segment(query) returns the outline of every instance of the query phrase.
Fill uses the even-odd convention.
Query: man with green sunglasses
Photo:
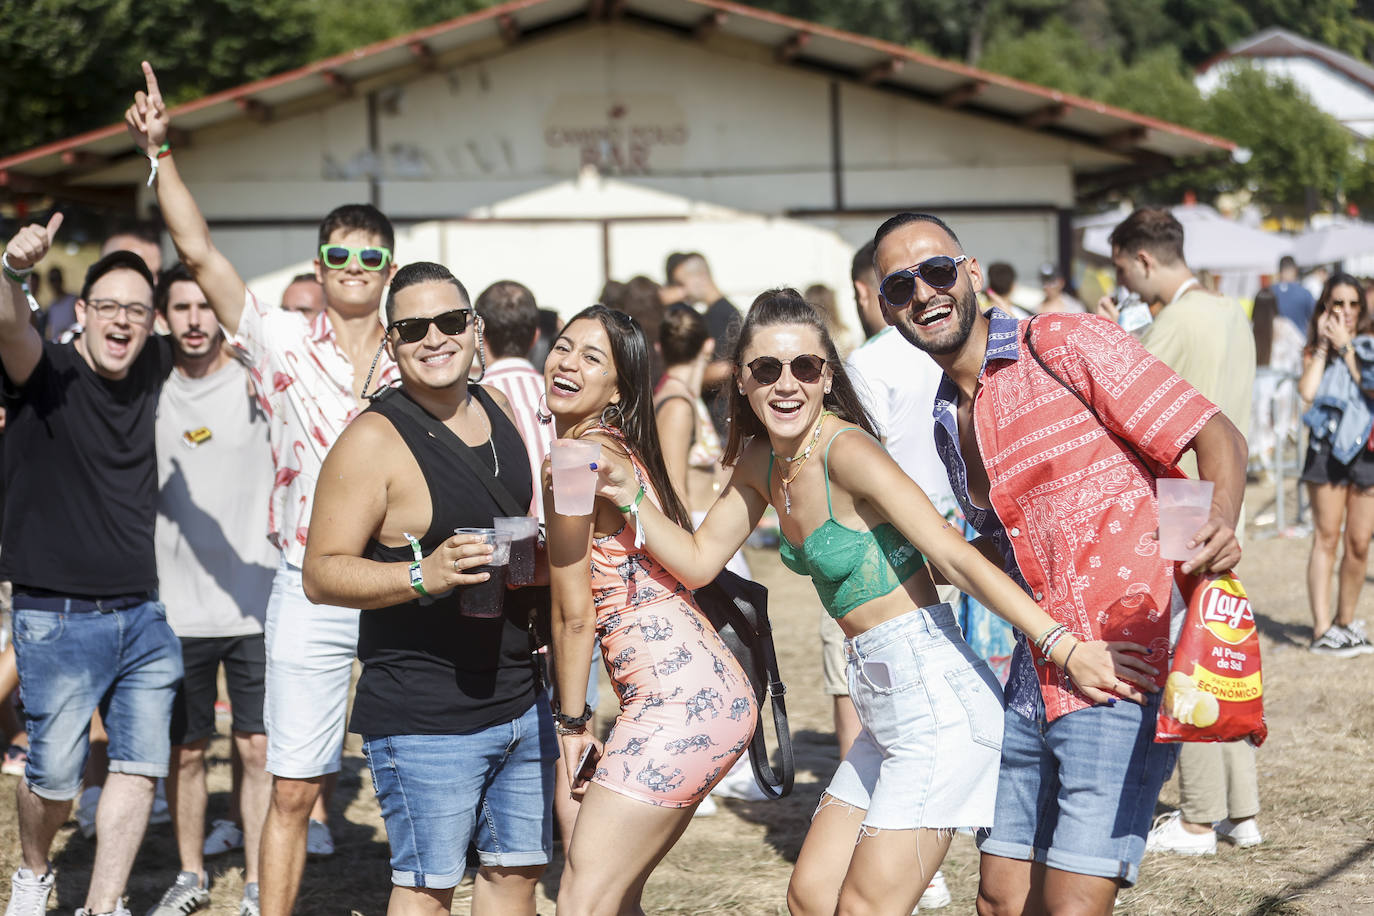
[[[370,204],[347,204],[332,211],[320,225],[313,272],[323,287],[325,311],[309,317],[259,301],[211,238],[208,226],[178,170],[176,159],[167,143],[170,119],[151,66],[143,63],[146,91],[138,91],[125,119],[136,146],[158,166],[155,171],[158,201],[174,244],[231,340],[249,360],[259,399],[271,416],[271,447],[275,465],[268,535],[282,552],[266,616],[267,683],[264,718],[268,736],[267,769],[274,775],[271,800],[261,838],[258,904],[263,915],[287,916],[293,908],[307,854],[333,853],[322,805],[340,767],[350,675],[357,642],[358,610],[310,604],[300,581],[316,483],[325,454],[363,406],[363,388],[375,358],[378,384],[388,385],[398,378],[395,364],[382,348],[381,300],[395,271],[393,228],[385,216]],[[245,906],[241,916],[257,916],[258,909]]]

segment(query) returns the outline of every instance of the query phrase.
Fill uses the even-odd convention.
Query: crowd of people
[[[5,916],[41,916],[55,885],[49,850],[77,799],[97,841],[82,916],[126,914],[125,885],[163,782],[180,868],[149,916],[184,916],[212,903],[205,856],[243,847],[242,916],[292,912],[309,852],[332,852],[327,813],[347,728],[360,735],[389,842],[392,914],[447,913],[475,854],[473,914],[530,914],[558,830],[564,846],[560,914],[639,914],[646,880],[713,795],[748,795],[753,776],[741,762],[760,718],[755,689],[692,595],[726,568],[749,575],[740,550],[767,515],[776,519],[782,565],[813,582],[820,608],[821,667],[842,757],[815,810],[786,895],[792,913],[911,913],[950,902],[939,867],[957,830],[977,832],[979,913],[1108,913],[1148,851],[1200,854],[1262,842],[1254,751],[1247,743],[1173,745],[1152,740],[1183,601],[1174,577],[1222,574],[1238,563],[1256,365],[1273,365],[1299,319],[1308,329],[1299,384],[1313,432],[1306,470],[1317,526],[1310,569],[1315,650],[1350,655],[1369,645],[1353,614],[1371,533],[1374,342],[1362,284],[1337,272],[1306,312],[1282,280],[1252,323],[1238,303],[1204,289],[1183,258],[1183,230],[1166,210],[1138,209],[1110,237],[1117,281],[1151,311],[1137,334],[1119,326],[1111,299],[1086,314],[1053,264],[1042,270],[1043,308],[1013,313],[1007,265],[982,266],[947,223],[927,213],[894,215],[853,258],[860,345],[849,349],[832,290],[768,289],[742,315],[718,288],[702,253],[670,254],[662,283],[636,276],[556,326],[522,283],[502,280],[474,297],[445,264],[401,260],[390,220],[371,204],[343,204],[320,222],[313,272],[295,277],[278,305],[260,300],[219,248],[177,166],[169,115],[149,65],[126,120],[135,145],[154,163],[158,206],[179,261],[161,270],[160,250],[113,238],[63,312],[36,327],[23,288],[59,236],[63,215],[21,229],[4,247],[0,334],[5,406],[3,578],[13,583],[13,645],[0,659],[0,695],[22,683],[23,723],[0,721],[13,744],[22,855]],[[1177,565],[1160,557],[1155,478],[1186,475],[1214,483],[1194,558]],[[233,818],[207,826],[206,745],[215,733],[220,670],[228,693],[235,772]],[[558,512],[547,456],[570,441],[598,446],[591,511]],[[529,577],[506,587],[497,520],[537,518],[543,533]],[[615,690],[619,711],[605,736],[593,729],[599,664]],[[1178,766],[1181,809],[1153,821],[1159,789]],[[1328,582],[1344,539],[1334,619]]]

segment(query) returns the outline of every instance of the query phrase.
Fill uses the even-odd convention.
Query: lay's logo
[[[1245,641],[1254,631],[1255,627],[1252,607],[1240,583],[1230,577],[1217,580],[1208,586],[1202,605],[1201,613],[1203,622],[1218,638],[1229,644],[1237,645]]]

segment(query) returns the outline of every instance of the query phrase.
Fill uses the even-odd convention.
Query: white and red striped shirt
[[[535,486],[532,507],[542,523],[545,519],[542,496],[541,469],[555,435],[553,424],[540,424],[536,416],[546,390],[543,378],[526,359],[508,357],[496,360],[490,364],[481,379],[481,383],[495,388],[502,392],[510,402],[518,430],[525,444]]]

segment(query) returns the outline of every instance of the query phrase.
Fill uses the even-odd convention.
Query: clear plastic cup
[[[589,515],[593,509],[598,474],[589,466],[598,460],[600,455],[600,443],[569,439],[554,439],[551,448],[552,482],[555,511],[561,515],[570,516]]]
[[[509,535],[511,539],[511,550],[508,577],[509,583],[515,585],[527,585],[534,581],[536,543],[538,532],[538,518],[530,516],[521,517],[497,517],[493,522],[496,533]]]
[[[488,544],[492,543],[492,539],[496,532],[495,527],[461,527],[454,529],[454,535],[474,535],[478,536],[482,539],[482,543]]]
[[[490,542],[493,549],[491,561],[487,564],[472,568],[467,572],[474,574],[485,572],[490,574],[489,579],[483,582],[459,588],[459,611],[464,616],[488,618],[501,617],[504,611],[504,603],[511,551],[511,536],[492,532]],[[483,529],[456,529],[456,533],[476,533]]]
[[[1190,550],[1186,545],[1207,522],[1210,512],[1214,487],[1212,482],[1179,478],[1159,478],[1157,482],[1160,545],[1161,555],[1164,559],[1175,561],[1189,561],[1201,551],[1201,545]]]

